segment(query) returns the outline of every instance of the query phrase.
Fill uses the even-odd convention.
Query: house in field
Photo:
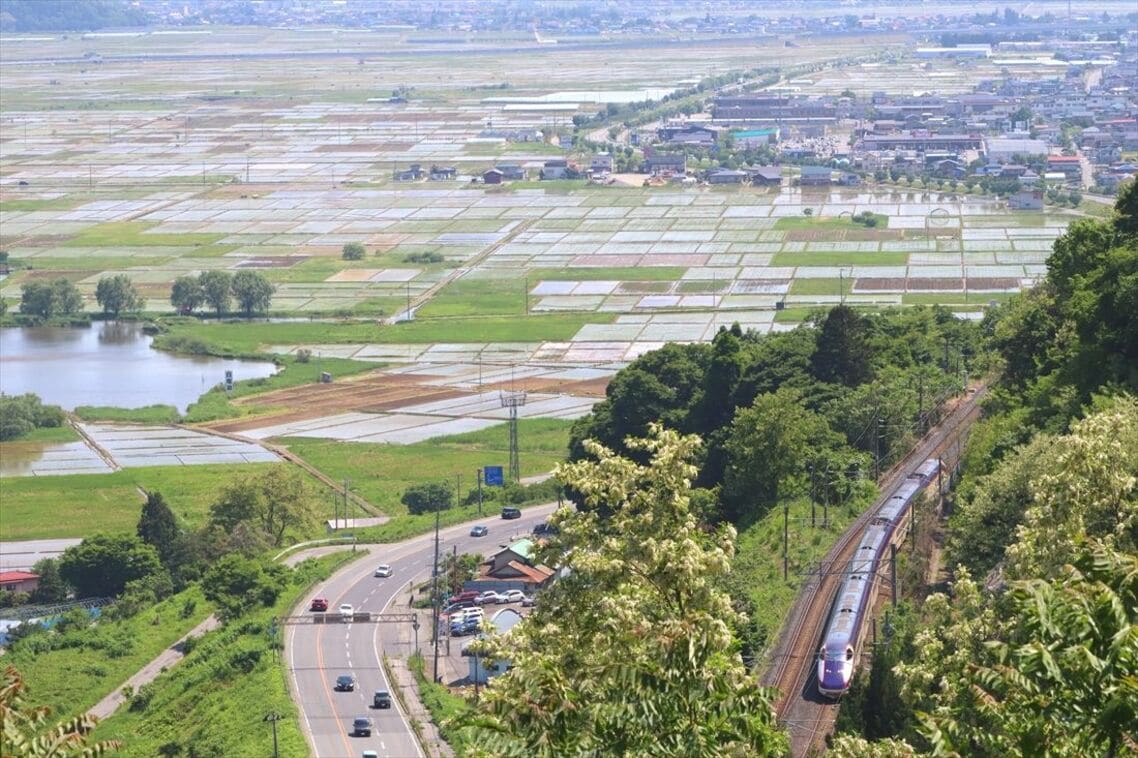
[[[428,178],[433,181],[452,180],[457,177],[457,168],[450,166],[440,166],[432,165],[429,172]]]
[[[509,181],[526,180],[526,173],[524,168],[518,164],[497,164],[494,168],[501,172],[503,180]]]
[[[782,182],[782,171],[780,166],[757,166],[749,168],[742,169],[750,175],[753,186],[780,186]]]
[[[483,182],[488,185],[498,185],[502,183],[504,176],[503,172],[497,168],[491,168],[483,173],[482,176]]]
[[[601,152],[594,156],[590,165],[589,170],[593,175],[602,175],[612,173],[614,164],[613,161],[613,156],[607,152]]]
[[[38,574],[22,571],[6,571],[0,573],[0,590],[15,593],[29,593],[33,592],[37,589],[40,578]]]
[[[708,172],[706,178],[708,183],[713,185],[736,184],[742,184],[748,176],[747,172],[736,170],[719,169]]]
[[[562,158],[558,158],[545,161],[541,171],[541,179],[546,180],[552,180],[563,179],[568,177],[572,168],[568,159]]]
[[[832,172],[831,168],[823,166],[803,166],[801,170],[801,174],[799,182],[801,186],[830,186],[832,179]]]
[[[651,175],[681,174],[686,171],[686,156],[682,154],[656,153],[645,159],[643,164],[645,172]]]
[[[1042,210],[1043,206],[1044,191],[1037,189],[1024,189],[1009,196],[1008,201],[1008,208],[1015,210]]]
[[[424,175],[421,164],[410,164],[407,169],[401,170],[396,172],[394,177],[396,181],[418,181],[422,179]]]

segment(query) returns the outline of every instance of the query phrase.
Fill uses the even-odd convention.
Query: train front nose
[[[848,689],[850,681],[851,667],[846,661],[836,660],[819,660],[818,665],[818,688],[821,693],[835,695],[844,693]]]

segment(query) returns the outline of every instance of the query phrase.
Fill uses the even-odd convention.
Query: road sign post
[[[504,468],[501,466],[488,466],[483,469],[486,486],[496,486],[500,487],[504,486]]]

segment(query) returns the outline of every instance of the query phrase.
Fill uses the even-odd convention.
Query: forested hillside
[[[901,614],[900,634],[875,656],[874,670],[844,709],[842,724],[853,733],[835,741],[838,756],[933,754],[991,756],[1109,756],[1138,753],[1138,399],[1138,187],[1133,182],[1121,192],[1112,221],[1078,221],[1055,244],[1046,281],[994,312],[984,324],[987,340],[1000,357],[1001,379],[970,442],[956,508],[949,524],[948,561],[956,567],[948,590]],[[870,744],[863,737],[888,737]]]

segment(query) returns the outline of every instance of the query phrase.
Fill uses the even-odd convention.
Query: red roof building
[[[35,591],[38,587],[39,575],[34,573],[21,571],[8,571],[6,572],[0,572],[0,590],[12,592],[18,592],[29,593]]]

